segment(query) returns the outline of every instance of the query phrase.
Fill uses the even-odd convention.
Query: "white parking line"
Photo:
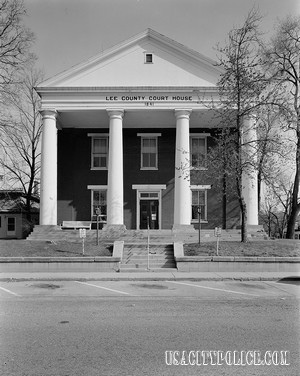
[[[12,295],[17,296],[19,297],[20,295],[9,290],[5,288],[0,286],[0,289]]]
[[[172,281],[168,281],[166,282],[177,284],[189,286],[195,287],[212,290],[220,291],[230,293],[246,295],[253,296],[259,296],[261,295],[257,295],[248,293],[234,291],[230,290],[214,288],[205,286],[195,285],[197,284],[192,284],[181,282]]]
[[[101,286],[96,285],[84,282],[76,281],[75,282],[77,283],[86,285],[94,287],[101,289],[107,290],[113,292],[121,294],[130,295],[129,293],[121,291],[108,288]]]

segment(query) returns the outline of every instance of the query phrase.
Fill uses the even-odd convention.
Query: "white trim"
[[[158,197],[148,198],[149,200],[153,199],[154,200],[158,200],[159,214],[158,226],[160,230],[161,229],[162,223],[162,190],[166,189],[166,185],[132,185],[132,189],[136,190],[136,228],[140,230],[140,200],[141,202],[140,194],[143,193],[149,192],[150,193],[156,192],[158,193]]]
[[[87,136],[90,137],[109,137],[109,133],[88,133]]]
[[[137,133],[137,136],[140,137],[160,137],[161,135],[161,133]]]
[[[160,134],[144,133],[146,134],[140,134],[141,139],[140,142],[141,147],[140,152],[140,170],[158,170],[158,137],[162,135]],[[156,158],[155,163],[155,167],[149,166],[151,167],[145,166],[143,166],[143,140],[147,140],[148,139],[152,139],[156,141],[155,145],[156,147],[156,151],[155,156]]]
[[[200,64],[206,70],[218,76],[224,71],[217,66],[215,61],[175,41],[170,38],[159,33],[149,28],[144,31],[112,47],[82,63],[75,65],[70,69],[63,72],[42,82],[37,89],[38,93],[41,87],[53,87],[86,71],[93,68],[97,65],[113,56],[117,53],[122,53],[138,43],[148,41],[152,41],[156,44],[162,45],[165,48],[171,49],[172,53],[182,56],[186,59],[190,60],[192,63],[198,66]]]
[[[136,190],[145,191],[153,191],[162,190],[166,189],[166,185],[145,185],[141,184],[143,185],[132,185],[132,189]]]
[[[89,185],[88,184],[87,189],[96,190],[103,190],[107,189],[108,186],[106,185]]]
[[[209,133],[194,133],[190,132],[190,137],[196,137],[200,138],[202,137],[204,138],[209,137],[212,135]]]
[[[88,136],[91,137],[91,165],[90,170],[103,170],[107,171],[108,170],[109,156],[109,134],[105,133],[94,133],[96,134],[89,133]],[[94,148],[94,140],[96,140],[97,139],[106,139],[107,147],[106,162],[106,166],[104,167],[97,167],[93,166],[94,160],[93,161],[94,152],[93,154]]]
[[[211,189],[212,186],[210,185],[192,185],[190,186],[191,190],[206,190]]]
[[[93,222],[94,213],[93,212],[93,195],[94,191],[98,191],[103,190],[101,191],[106,191],[106,196],[107,194],[107,185],[88,185],[87,187],[90,191],[90,210],[91,222]],[[103,221],[100,217],[100,223],[107,223],[107,216],[105,221]],[[106,204],[107,206],[107,201]]]
[[[145,51],[144,52],[144,64],[153,64],[153,52]],[[148,62],[147,59],[147,55],[151,55],[151,62]]]
[[[16,216],[8,215],[6,218],[6,222],[7,236],[12,236],[16,235],[17,219],[17,217]],[[13,219],[13,223],[14,229],[13,231],[9,231],[8,228],[9,226],[8,221],[11,219]]]
[[[208,170],[206,166],[202,166],[198,166],[196,167],[192,165],[192,139],[204,139],[205,145],[204,143],[205,153],[205,165],[206,165],[207,155],[207,137],[211,135],[207,133],[190,133],[190,166],[191,170]]]
[[[205,219],[201,219],[201,223],[208,223],[207,216],[207,190],[210,189],[211,189],[211,185],[192,185],[190,186],[191,192],[191,208],[192,206],[192,192],[194,191],[198,192],[199,191],[204,191],[205,197]],[[191,217],[191,224],[197,223],[200,221],[197,219],[192,219]],[[192,211],[191,209],[191,213],[192,215]]]

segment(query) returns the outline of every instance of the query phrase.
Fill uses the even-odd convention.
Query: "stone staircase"
[[[125,243],[122,261],[120,265],[120,272],[125,271],[132,271],[153,270],[157,269],[166,268],[176,269],[176,265],[174,257],[173,244],[168,244],[158,243],[149,245],[149,256],[148,253],[148,249],[147,244],[139,244],[135,243],[131,244]]]

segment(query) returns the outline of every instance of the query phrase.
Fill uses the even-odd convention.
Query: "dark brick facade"
[[[166,185],[166,189],[162,190],[162,198],[161,202],[162,208],[161,228],[166,229],[172,228],[173,222],[174,200],[175,145],[176,128],[150,128],[136,129],[124,128],[123,133],[124,193],[124,223],[127,229],[135,229],[137,225],[137,192],[131,185],[153,184]],[[91,220],[91,192],[87,185],[107,185],[107,170],[91,170],[91,138],[88,133],[109,133],[109,128],[93,129],[64,128],[58,132],[58,224],[65,220]],[[158,138],[158,170],[140,170],[141,139],[137,134],[139,133],[162,133]],[[213,185],[207,194],[207,215],[208,223],[201,226],[204,228],[211,228],[222,225],[222,198]],[[227,208],[228,216],[228,227],[233,227],[239,224],[239,212],[237,202],[230,196]],[[212,184],[203,175],[199,174],[190,182],[194,184]],[[199,129],[191,129],[191,133],[207,132],[212,134],[212,130]],[[212,137],[208,137],[208,148],[212,146]]]

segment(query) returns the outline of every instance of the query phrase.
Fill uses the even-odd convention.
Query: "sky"
[[[289,14],[300,14],[300,0],[294,0],[130,0],[23,0],[28,13],[23,22],[34,32],[36,38],[33,50],[39,59],[37,64],[45,73],[45,78],[51,77],[115,45],[120,43],[133,36],[150,28],[215,60],[217,57],[216,44],[224,45],[228,33],[233,27],[242,25],[249,10],[254,6],[258,6],[260,13],[264,16],[260,26],[267,40],[272,34],[277,21]]]

